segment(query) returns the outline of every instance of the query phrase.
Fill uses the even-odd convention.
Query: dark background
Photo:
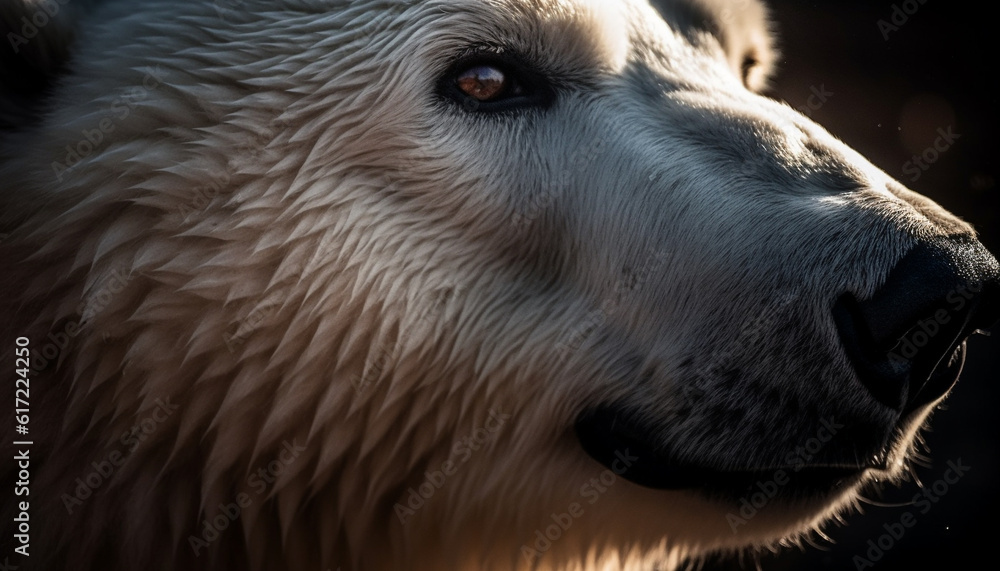
[[[782,53],[770,94],[797,108],[807,104],[813,86],[834,93],[811,117],[908,187],[930,197],[977,228],[985,245],[1000,254],[997,124],[997,21],[991,14],[969,2],[933,0],[907,2],[907,8],[920,7],[886,40],[877,23],[881,19],[891,22],[894,4],[902,8],[904,1],[825,0],[811,2],[774,0],[769,1]],[[1000,500],[1000,456],[996,447],[1000,433],[1000,389],[997,372],[1000,361],[1000,326],[994,338],[977,337],[970,340],[965,372],[952,395],[933,417],[932,430],[925,432],[930,461],[913,469],[926,486],[943,477],[949,460],[959,459],[972,468],[924,515],[909,502],[920,490],[913,481],[868,496],[881,502],[903,504],[897,507],[865,506],[865,513],[848,515],[846,526],[831,525],[825,530],[835,543],[819,541],[821,547],[792,548],[760,558],[762,571],[859,569],[855,556],[866,557],[872,541],[887,533],[882,525],[896,523],[905,512],[915,512],[917,522],[870,568],[878,571],[981,568],[979,561],[995,561]],[[937,129],[951,127],[961,138],[914,182],[912,173],[904,172],[904,163],[934,144]],[[756,568],[752,557],[714,559],[703,568],[707,571],[731,571]]]

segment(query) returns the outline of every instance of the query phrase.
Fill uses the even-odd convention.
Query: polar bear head
[[[39,519],[52,567],[135,569],[168,560],[170,569],[553,569],[662,568],[713,550],[767,546],[815,528],[850,505],[867,482],[900,477],[917,431],[960,374],[966,337],[997,318],[997,264],[967,224],[907,189],[794,109],[760,94],[774,59],[764,8],[755,1],[449,0],[330,0],[104,1],[70,20],[61,1],[13,3],[5,21],[25,41],[19,65],[41,70],[43,100],[5,100],[1,192],[5,300],[11,331],[34,342],[31,363],[46,399],[35,412],[45,457],[38,466]],[[768,499],[748,514],[741,500],[759,492]]]

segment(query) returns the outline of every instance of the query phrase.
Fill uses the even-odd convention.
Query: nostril
[[[834,304],[833,315],[845,349],[859,376],[874,398],[893,409],[908,411],[932,401],[945,394],[954,383],[961,369],[964,340],[977,329],[990,327],[1000,316],[1000,286],[997,262],[982,245],[975,241],[942,239],[918,244],[896,265],[881,288],[870,299],[858,300],[851,294],[844,295]]]
[[[885,283],[871,298],[860,303],[865,322],[875,341],[881,346],[893,343],[920,320],[939,310],[949,313],[968,313],[975,305],[974,301],[983,291],[989,281],[996,281],[998,268],[996,261],[982,245],[977,242],[939,241],[918,243],[892,270]]]

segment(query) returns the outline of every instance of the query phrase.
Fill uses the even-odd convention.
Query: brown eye
[[[459,104],[464,112],[476,114],[485,114],[547,107],[554,101],[556,93],[546,75],[525,63],[524,59],[512,50],[485,53],[475,52],[460,58],[452,64],[438,80],[437,93],[443,98]]]
[[[456,79],[458,88],[466,95],[479,101],[486,102],[508,94],[511,89],[511,82],[506,73],[497,67],[486,65],[478,65],[469,68],[458,75]]]

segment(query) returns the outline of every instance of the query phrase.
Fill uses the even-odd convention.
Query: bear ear
[[[649,0],[673,29],[686,36],[694,44],[704,44],[706,34],[713,38],[721,45],[728,63],[749,90],[758,91],[766,90],[777,56],[773,31],[766,7],[758,0]]]
[[[60,0],[0,0],[0,100],[0,132],[26,127],[35,119],[45,98],[57,77],[64,71],[70,56],[74,35],[74,24],[84,5],[93,2]]]

